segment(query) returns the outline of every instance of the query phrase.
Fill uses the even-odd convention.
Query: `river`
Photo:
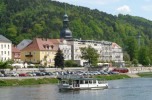
[[[0,87],[0,100],[151,100],[152,96],[152,78],[134,78],[130,79],[118,80],[109,81],[109,87],[108,89],[100,90],[85,90],[75,91],[63,92],[59,92],[58,89],[57,85],[42,85],[28,86],[10,87]]]

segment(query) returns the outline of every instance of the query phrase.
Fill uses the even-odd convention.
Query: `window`
[[[85,84],[88,84],[88,80],[85,80]]]
[[[96,82],[96,80],[93,80],[94,85]]]
[[[9,50],[9,46],[8,44],[8,48]]]
[[[80,80],[80,84],[83,84],[83,80]]]
[[[8,54],[9,56],[9,52],[8,50]]]
[[[3,49],[3,43],[1,46],[1,49]]]

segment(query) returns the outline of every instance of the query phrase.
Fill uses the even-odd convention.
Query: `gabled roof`
[[[20,42],[17,46],[18,49],[21,50],[23,49],[33,41],[29,39],[24,39],[24,40]]]
[[[44,51],[53,50],[57,51],[58,49],[58,44],[54,44],[59,42],[57,41],[59,40],[52,39],[54,40],[50,39],[38,38],[35,38],[29,45],[22,50],[23,51]]]
[[[2,35],[0,35],[0,42],[6,42],[13,43],[11,41]]]

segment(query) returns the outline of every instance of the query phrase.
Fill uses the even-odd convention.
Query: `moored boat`
[[[95,78],[60,78],[59,81],[58,86],[60,91],[61,90],[78,90],[93,89],[103,89],[108,88],[108,82],[107,81]]]

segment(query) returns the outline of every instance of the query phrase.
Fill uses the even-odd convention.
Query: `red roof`
[[[60,39],[49,39],[39,38],[35,38],[29,45],[22,50],[23,51],[47,51],[45,50],[49,51],[47,50],[53,50],[57,51],[58,49],[58,45],[60,42],[59,43]]]
[[[20,50],[13,46],[12,47],[12,52],[20,53]]]

